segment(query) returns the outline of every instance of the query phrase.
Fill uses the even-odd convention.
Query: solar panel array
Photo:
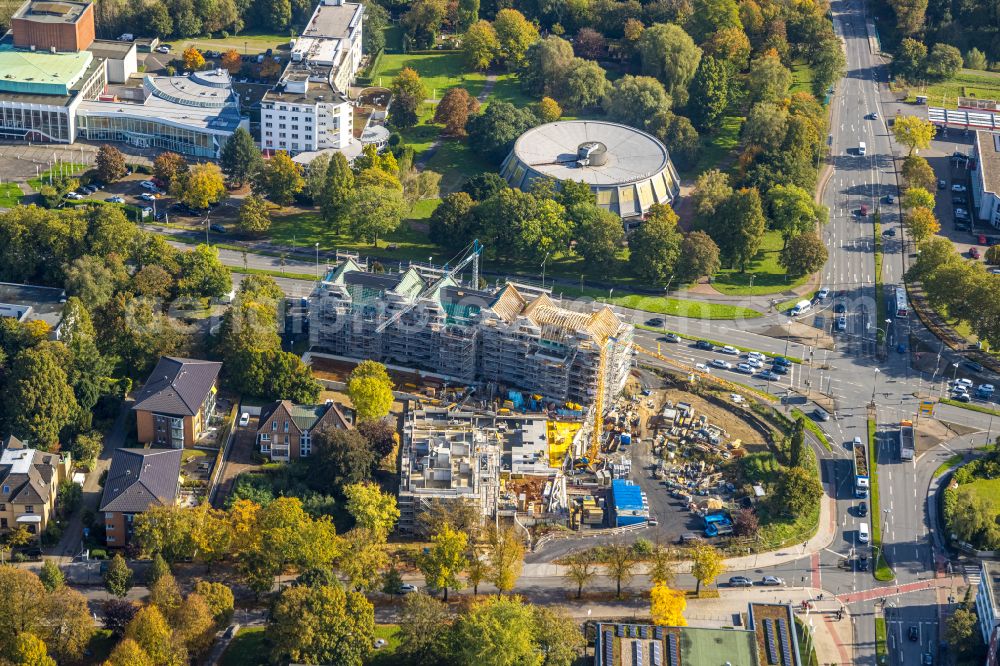
[[[640,633],[640,637],[644,640],[648,638],[648,627],[645,625],[641,625],[639,629]]]
[[[680,666],[680,655],[678,635],[675,633],[671,633],[667,635],[668,653],[668,660],[669,666]]]
[[[604,662],[607,666],[612,666],[614,659],[614,633],[610,630],[605,630],[603,634]]]
[[[787,620],[783,618],[777,619],[779,637],[781,644],[781,650],[782,656],[785,666],[793,666],[794,664],[792,657],[790,633]]]
[[[774,621],[770,619],[765,619],[763,621],[768,664],[780,664],[780,660],[776,645]]]
[[[656,626],[658,627],[654,627],[654,637],[658,640],[662,640],[664,636],[664,631],[662,627]]]
[[[653,642],[651,645],[651,662],[652,666],[662,666],[662,644],[659,642]]]
[[[634,666],[644,666],[643,661],[643,654],[642,643],[638,641],[633,642],[633,662]]]

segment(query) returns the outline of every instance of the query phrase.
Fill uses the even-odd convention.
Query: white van
[[[859,145],[858,149],[858,153],[861,157],[866,155],[866,143],[864,142],[860,142]]]
[[[812,309],[812,301],[805,299],[800,301],[792,308],[790,312],[790,316],[797,316],[807,312]]]
[[[859,527],[858,538],[859,542],[867,544],[870,539],[869,527],[868,523],[861,523]]]

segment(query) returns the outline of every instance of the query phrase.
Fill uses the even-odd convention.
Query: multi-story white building
[[[294,41],[290,61],[275,87],[265,95],[261,102],[261,147],[266,151],[283,150],[293,155],[330,149],[344,150],[353,140],[353,108],[345,93],[356,74],[361,63],[363,8],[362,4],[335,0],[323,0],[316,8],[301,36]]]
[[[981,130],[976,132],[975,149],[975,170],[972,176],[972,194],[974,211],[979,219],[987,222],[995,227],[1000,227],[1000,134]]]
[[[986,666],[997,666],[1000,662],[1000,607],[995,596],[997,587],[1000,583],[1000,566],[995,562],[984,560],[981,564],[981,576],[977,588],[975,603],[980,631],[984,644],[988,646]]]

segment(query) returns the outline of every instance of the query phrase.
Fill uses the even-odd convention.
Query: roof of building
[[[616,510],[643,510],[642,490],[640,486],[631,483],[624,479],[616,479],[612,481],[612,493]]]
[[[998,600],[997,594],[1000,589],[1000,562],[985,560],[981,560],[982,574],[981,580],[988,591],[990,604],[994,612],[994,621],[1000,620],[1000,600]]]
[[[28,320],[41,320],[54,329],[61,323],[66,296],[64,290],[58,288],[8,283],[0,283],[0,316],[15,316]]]
[[[51,483],[60,459],[57,454],[41,451],[27,447],[15,437],[11,435],[4,442],[3,448],[0,452],[0,484],[5,488],[10,489],[9,493],[0,493],[0,499],[6,502],[21,504],[49,502]]]
[[[652,135],[629,126],[605,121],[577,120],[548,123],[528,130],[517,139],[512,152],[527,167],[543,175],[559,180],[571,180],[584,182],[592,186],[612,186],[646,179],[668,167],[669,157],[666,147]],[[578,160],[578,152],[581,146],[590,143],[600,144],[606,148],[607,162],[599,166],[582,166]]]
[[[91,3],[87,2],[76,2],[65,0],[28,0],[13,14],[12,19],[23,19],[35,22],[50,23],[74,23],[80,18]]]
[[[191,416],[197,413],[208,394],[213,390],[222,364],[218,362],[162,356],[137,397],[132,409],[179,416]]]
[[[8,93],[54,95],[66,95],[75,83],[82,78],[94,58],[94,54],[89,51],[51,53],[47,51],[33,51],[14,47],[8,38],[0,42],[0,91]]]
[[[584,333],[598,341],[602,341],[618,333],[623,323],[613,311],[607,306],[594,312],[581,312],[567,309],[557,304],[547,295],[543,294],[532,301],[524,310],[523,314],[538,326]]]
[[[352,28],[360,21],[363,9],[363,5],[359,3],[345,2],[338,4],[325,4],[321,1],[316,8],[307,26],[301,33],[302,37],[323,37],[341,39],[348,37]]]
[[[352,427],[350,422],[336,404],[331,401],[323,404],[308,405],[291,403],[293,402],[286,400],[271,403],[262,407],[259,419],[259,430],[264,430],[267,421],[279,407],[284,407],[290,415],[292,420],[299,430],[312,430],[317,423],[332,410],[331,418],[335,421],[335,427],[347,429]]]
[[[123,59],[134,49],[136,49],[136,42],[112,40],[96,40],[86,49],[98,57],[113,60],[119,60]]]
[[[306,104],[313,105],[319,102],[326,104],[341,104],[349,101],[344,95],[325,82],[309,80],[304,91],[292,91],[282,83],[267,91],[261,101],[292,104]],[[303,76],[307,76],[307,72],[302,72]]]
[[[979,130],[977,134],[977,146],[979,154],[979,168],[982,174],[984,190],[1000,195],[1000,134]]]
[[[180,483],[181,449],[142,449],[120,448],[115,450],[104,488],[99,511],[106,512],[138,513],[145,511],[155,504],[168,505],[175,503]]]

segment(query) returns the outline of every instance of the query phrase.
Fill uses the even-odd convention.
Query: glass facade
[[[72,140],[69,119],[69,108],[37,106],[33,108],[20,108],[0,103],[0,138],[6,139],[70,143]]]
[[[95,141],[118,141],[141,148],[154,147],[172,151],[184,155],[213,158],[217,156],[221,144],[215,134],[188,128],[180,128],[151,119],[126,116],[107,117],[83,115],[77,117],[79,137]]]

